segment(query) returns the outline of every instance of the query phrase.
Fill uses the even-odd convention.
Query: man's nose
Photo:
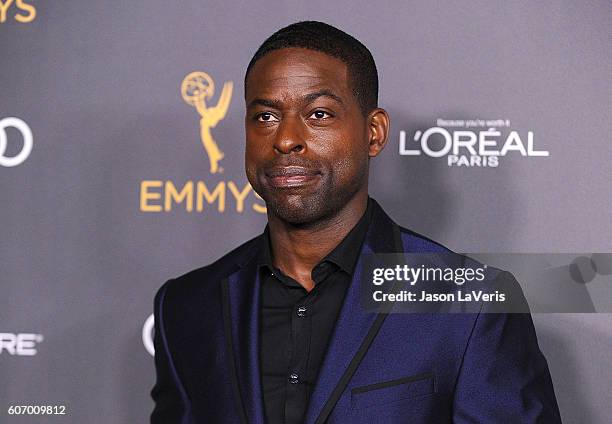
[[[304,132],[304,125],[299,117],[287,117],[281,121],[277,130],[274,145],[275,153],[279,153],[288,154],[293,152],[298,153],[302,152],[306,147]]]

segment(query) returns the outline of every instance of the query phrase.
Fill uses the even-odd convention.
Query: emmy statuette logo
[[[214,80],[205,72],[197,71],[189,74],[185,77],[181,85],[181,93],[185,102],[196,109],[200,116],[200,138],[209,160],[210,168],[210,173],[214,174],[218,172],[222,172],[223,168],[219,166],[219,162],[223,159],[224,153],[219,147],[212,135],[211,131],[219,122],[225,118],[231,100],[233,89],[233,82],[229,81],[224,83],[218,102],[214,107],[207,103],[212,101],[215,90]]]
[[[200,118],[200,141],[208,158],[210,175],[203,178],[177,181],[172,179],[149,179],[140,181],[140,211],[148,213],[168,213],[177,208],[189,213],[194,212],[198,213],[215,211],[222,213],[231,210],[242,215],[248,209],[260,214],[266,214],[265,203],[244,178],[244,172],[239,177],[232,170],[222,168],[221,161],[226,156],[213,135],[213,130],[227,115],[233,92],[233,81],[228,81],[224,83],[217,101],[215,103],[215,82],[207,72],[197,71],[188,74],[183,80],[180,87],[182,99],[197,111]],[[152,345],[145,342],[148,350],[152,350]],[[194,142],[194,148],[200,149]]]

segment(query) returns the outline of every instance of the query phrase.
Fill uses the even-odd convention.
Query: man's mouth
[[[266,170],[265,174],[271,185],[276,188],[289,188],[298,187],[309,184],[320,178],[321,173],[317,170],[299,166],[278,166]]]

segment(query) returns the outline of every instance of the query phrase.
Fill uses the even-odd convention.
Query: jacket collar
[[[387,314],[366,313],[360,305],[360,281],[362,273],[364,254],[402,252],[402,247],[399,228],[374,199],[370,198],[372,209],[372,216],[351,281],[344,299],[334,331],[331,337],[326,355],[319,371],[319,377],[312,394],[304,423],[310,424],[324,422],[342,393]],[[258,331],[259,325],[260,285],[260,277],[257,271],[257,253],[240,265],[240,269],[233,273],[222,282],[224,321],[234,391],[244,423],[264,424],[264,416],[258,355],[259,349]]]

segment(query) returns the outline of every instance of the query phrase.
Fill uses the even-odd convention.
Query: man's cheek
[[[357,172],[356,171],[357,167],[352,158],[345,156],[341,157],[338,157],[333,166],[333,172],[337,180],[345,181],[346,180],[351,180]]]

